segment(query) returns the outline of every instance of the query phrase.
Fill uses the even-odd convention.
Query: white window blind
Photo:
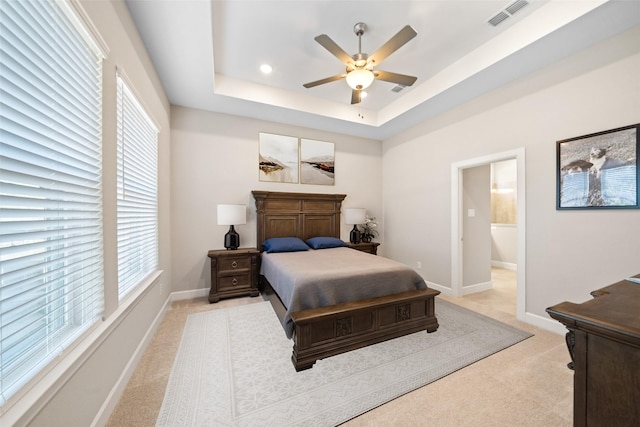
[[[69,18],[72,12],[68,5],[51,1],[2,1],[0,5],[0,340],[0,407],[15,392],[100,318],[103,312],[102,196],[101,137],[102,101],[101,52]]]
[[[118,75],[117,80],[118,171],[118,191],[117,214],[118,244],[118,282],[120,299],[144,280],[147,276],[158,269],[158,225],[157,202],[157,148],[158,132],[151,120],[122,78]]]

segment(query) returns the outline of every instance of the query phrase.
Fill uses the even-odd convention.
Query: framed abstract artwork
[[[330,185],[335,185],[335,162],[334,143],[307,139],[301,139],[300,144],[300,183],[305,184]]]
[[[299,179],[299,146],[297,137],[278,135],[260,132],[259,135],[259,181],[287,183],[298,183]]]
[[[640,124],[628,126],[568,139],[557,141],[557,204],[556,209],[600,209],[604,208],[615,209],[639,209],[639,192],[638,161],[637,154],[640,147]]]

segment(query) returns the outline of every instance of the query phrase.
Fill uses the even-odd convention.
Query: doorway
[[[465,261],[463,241],[464,219],[468,212],[464,212],[463,203],[464,173],[465,169],[488,165],[505,160],[515,159],[517,171],[517,264],[516,318],[524,321],[526,305],[525,299],[526,279],[525,250],[526,246],[525,219],[525,152],[524,148],[498,153],[454,163],[451,168],[452,188],[451,206],[452,224],[451,257],[452,261],[451,270],[451,289],[454,296],[463,296],[463,276]],[[485,261],[489,264],[491,262],[490,257]]]

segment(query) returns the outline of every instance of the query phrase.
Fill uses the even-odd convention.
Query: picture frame
[[[259,181],[286,183],[298,183],[299,179],[299,145],[297,137],[286,136],[260,132],[259,135],[259,166],[258,164]]]
[[[556,178],[557,185],[556,210],[591,209],[640,209],[639,200],[638,152],[640,148],[640,124],[627,126],[563,140],[557,141],[556,146],[557,157]]]
[[[317,185],[335,185],[335,144],[331,142],[274,134],[259,131],[258,166],[259,182],[295,183]]]
[[[300,139],[300,183],[304,184],[327,185],[335,185],[335,152],[334,143],[307,139]]]

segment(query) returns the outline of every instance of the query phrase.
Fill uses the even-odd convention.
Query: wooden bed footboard
[[[297,371],[312,368],[314,361],[366,346],[424,330],[431,332],[436,331],[439,325],[435,316],[434,297],[441,292],[431,289],[421,289],[392,295],[292,313],[295,328],[292,361]]]
[[[293,351],[291,359],[297,371],[311,368],[317,360],[420,331],[435,332],[439,326],[435,314],[435,298],[440,292],[433,289],[421,289],[391,295],[325,307],[294,312],[291,316],[294,322]],[[262,278],[266,293],[280,319],[284,317],[284,307],[266,279]]]

